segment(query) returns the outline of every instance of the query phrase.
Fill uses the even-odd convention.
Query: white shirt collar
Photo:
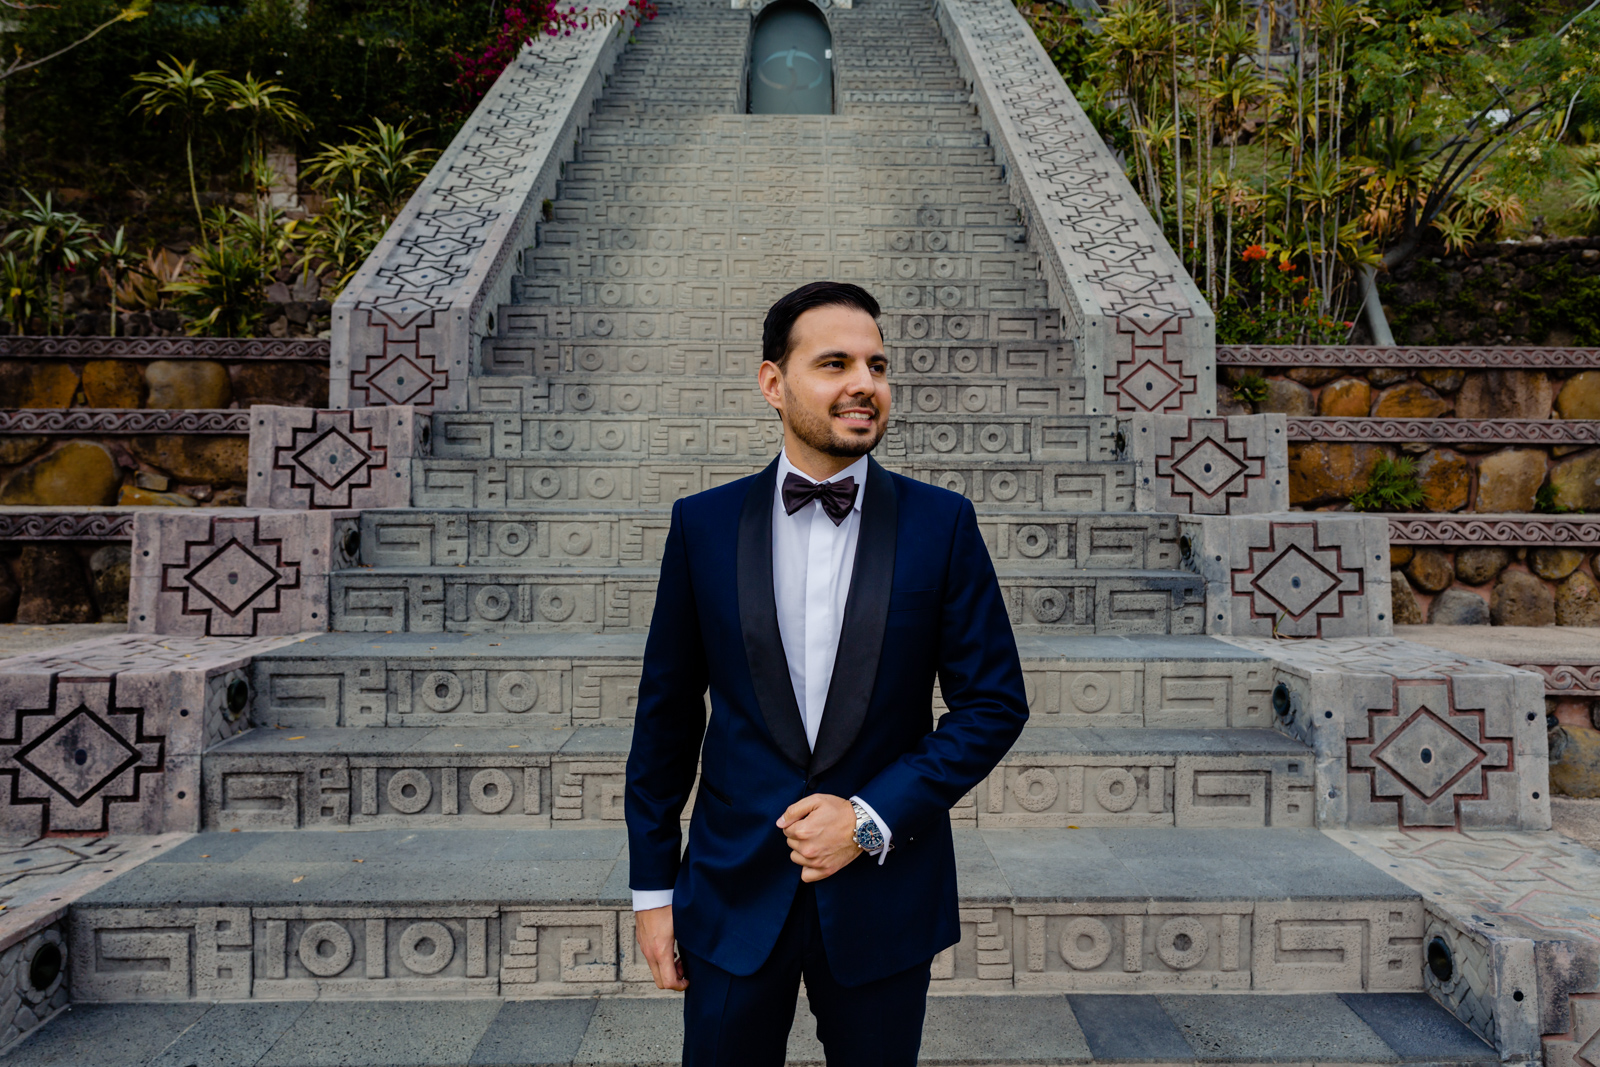
[[[863,455],[854,462],[831,477],[822,479],[823,483],[833,482],[849,477],[855,477],[856,489],[853,510],[859,513],[861,509],[869,463],[869,455]],[[786,449],[780,452],[776,481],[778,494],[781,501],[782,486],[786,475],[791,472],[808,481],[817,481],[807,474],[794,466],[789,460]]]

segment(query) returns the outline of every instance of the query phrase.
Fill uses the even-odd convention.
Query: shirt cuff
[[[869,854],[877,856],[879,865],[882,865],[890,849],[892,842],[892,832],[886,823],[867,802],[858,796],[851,796],[851,801],[861,806],[878,827],[883,838],[883,845]]]
[[[669,888],[664,890],[632,890],[633,906],[635,912],[671,906],[673,902],[674,890]]]

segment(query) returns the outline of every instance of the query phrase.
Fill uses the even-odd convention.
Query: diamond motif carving
[[[1251,618],[1271,620],[1277,630],[1299,636],[1322,636],[1324,621],[1345,616],[1345,599],[1365,594],[1365,575],[1358,559],[1346,563],[1342,545],[1321,545],[1317,523],[1272,522],[1270,526],[1267,546],[1249,548],[1249,565],[1232,571],[1232,590],[1235,597],[1248,599]]]
[[[243,545],[235,537],[231,539],[183,576],[189,585],[230,616],[236,616],[246,607],[280,581],[281,577],[273,567]]]
[[[119,804],[139,808],[152,798],[144,778],[165,771],[166,738],[146,733],[147,709],[119,705],[117,679],[102,677],[64,682],[52,676],[44,709],[9,711],[10,736],[0,737],[0,779],[9,779],[9,787],[0,796],[3,806],[0,822],[8,831],[42,835],[53,833],[104,833],[111,830],[112,809]]]
[[[1350,775],[1367,777],[1373,803],[1388,801],[1397,807],[1400,828],[1435,827],[1461,828],[1461,801],[1486,799],[1490,791],[1490,771],[1511,772],[1516,764],[1512,737],[1487,736],[1485,711],[1456,708],[1455,679],[1395,681],[1392,708],[1368,712],[1365,736],[1347,740]]]
[[[203,632],[209,636],[251,636],[260,632],[261,616],[279,614],[284,596],[301,589],[301,568],[298,562],[284,558],[285,541],[262,536],[260,516],[209,519],[209,538],[185,540],[179,561],[161,564],[161,593],[181,597],[180,615],[203,620]]]

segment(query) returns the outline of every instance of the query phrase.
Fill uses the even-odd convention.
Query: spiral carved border
[[[133,535],[134,513],[44,514],[30,514],[0,513],[0,540],[31,541],[50,540],[99,541],[130,541]]]
[[[1457,516],[1392,516],[1387,516],[1390,544],[1455,544],[1524,546],[1565,545],[1592,547],[1600,542],[1600,517],[1558,517],[1472,518]]]
[[[249,412],[245,410],[162,410],[84,409],[52,410],[24,409],[0,412],[0,433],[45,434],[219,434],[246,435],[249,431]]]
[[[1462,368],[1467,369],[1564,369],[1579,370],[1600,368],[1600,348],[1401,346],[1218,346],[1217,351],[1218,366],[1293,366]]]
[[[1577,664],[1563,663],[1544,664],[1516,664],[1521,669],[1537,672],[1545,676],[1545,688],[1548,695],[1591,696],[1600,694],[1600,663]]]
[[[1288,439],[1297,442],[1383,441],[1389,442],[1407,441],[1453,443],[1563,445],[1600,445],[1600,421],[1547,419],[1541,420],[1495,419],[1484,420],[1431,418],[1290,417],[1287,421]]]
[[[210,338],[164,337],[155,338],[14,336],[0,338],[0,359],[34,358],[81,359],[189,359],[222,360],[328,361],[331,343],[326,340],[258,338]]]

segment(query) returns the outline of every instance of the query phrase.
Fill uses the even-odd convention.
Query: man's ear
[[[758,386],[769,404],[782,418],[782,407],[783,373],[776,363],[765,361],[758,368]]]

